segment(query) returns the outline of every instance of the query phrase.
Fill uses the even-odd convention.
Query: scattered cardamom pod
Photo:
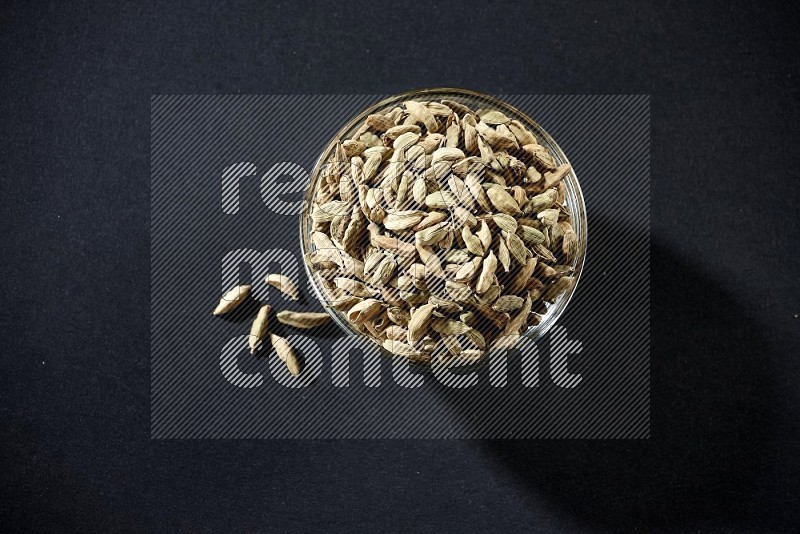
[[[268,331],[268,322],[271,309],[271,305],[263,305],[260,309],[252,325],[248,339],[249,343],[250,353],[253,355],[260,346],[263,339]]]
[[[221,299],[219,303],[213,312],[214,315],[221,315],[231,311],[237,307],[246,299],[250,292],[252,287],[251,285],[238,285],[227,292]]]
[[[278,357],[285,363],[287,368],[292,375],[297,376],[299,375],[301,371],[300,366],[294,351],[286,339],[271,332],[270,337],[272,345]]]
[[[276,316],[279,322],[298,328],[305,329],[313,328],[325,324],[330,320],[330,316],[326,313],[316,312],[300,312],[284,310],[277,313]]]
[[[293,300],[299,300],[299,291],[296,285],[286,276],[277,274],[271,274],[266,277],[266,282],[288,296]]]

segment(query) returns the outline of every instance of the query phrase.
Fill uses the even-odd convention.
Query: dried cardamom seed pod
[[[547,226],[551,226],[557,224],[559,215],[559,210],[555,209],[547,209],[541,211],[537,214],[537,218],[540,220],[543,225]]]
[[[554,187],[561,182],[564,177],[568,174],[571,169],[570,165],[565,163],[558,166],[555,170],[545,173],[544,177],[545,181],[545,187],[550,188]]]
[[[435,308],[435,304],[424,304],[418,308],[411,314],[411,318],[408,324],[408,343],[413,346],[415,342],[421,338],[429,326],[432,312]]]
[[[504,295],[500,297],[493,303],[492,307],[495,311],[508,313],[517,310],[523,306],[524,300],[523,298],[513,295]]]
[[[459,268],[455,274],[455,280],[459,282],[466,283],[472,280],[477,274],[482,262],[483,258],[479,256],[475,256],[472,260],[465,263]]]
[[[437,191],[427,195],[425,199],[425,205],[431,209],[448,210],[455,207],[458,203],[457,199],[450,191]]]
[[[472,208],[472,203],[474,202],[464,182],[457,173],[452,172],[452,166],[446,174],[446,182],[449,189],[457,199],[459,199],[463,205]]]
[[[386,258],[388,257],[386,253],[379,251],[375,251],[367,255],[364,261],[364,268],[363,268],[365,276],[371,276],[374,272],[375,268]]]
[[[351,211],[350,221],[346,229],[342,238],[342,244],[345,250],[349,251],[353,251],[356,247],[365,227],[365,223],[363,215],[357,206],[354,206],[352,213]]]
[[[497,312],[491,308],[490,304],[475,303],[474,306],[481,316],[487,319],[498,329],[503,329],[510,319],[508,314]]]
[[[213,313],[215,315],[221,315],[230,312],[241,304],[247,297],[252,289],[252,285],[237,285],[226,293],[221,299]]]
[[[429,300],[430,295],[429,291],[413,289],[408,290],[400,290],[399,295],[400,299],[411,305],[424,304]]]
[[[511,215],[519,215],[523,213],[519,208],[519,206],[511,195],[501,187],[492,187],[486,192],[492,205],[500,212]]]
[[[497,247],[498,251],[497,255],[499,263],[501,264],[505,272],[508,273],[510,269],[510,263],[511,263],[509,250],[505,242],[501,238],[498,242]]]
[[[398,325],[402,326],[406,326],[410,320],[410,313],[406,309],[399,307],[391,307],[387,309],[387,315],[390,321]]]
[[[359,297],[372,297],[378,295],[378,290],[367,285],[360,281],[345,277],[336,277],[333,281],[336,287],[353,295]]]
[[[269,274],[266,278],[266,282],[294,300],[299,300],[299,291],[296,285],[286,276],[278,274]]]
[[[535,167],[531,166],[526,169],[526,176],[527,180],[526,189],[529,193],[537,192],[541,192],[544,188],[544,182],[541,174]]]
[[[420,357],[420,353],[411,346],[401,341],[390,339],[385,339],[382,344],[383,348],[393,354],[406,357],[410,359],[415,359]]]
[[[463,322],[444,318],[440,318],[438,319],[434,319],[431,324],[431,328],[443,336],[450,336],[461,335],[472,329]]]
[[[475,216],[467,210],[461,206],[456,206],[453,211],[454,219],[458,226],[466,226],[472,228],[476,226],[478,222]]]
[[[425,104],[428,109],[435,115],[448,117],[453,115],[453,111],[450,107],[443,103],[437,102],[426,102]]]
[[[271,311],[271,305],[263,305],[260,309],[251,327],[248,341],[251,354],[254,354],[260,347],[263,339],[268,332],[268,327],[269,315]]]
[[[511,130],[506,125],[502,124],[495,127],[495,132],[496,138],[493,146],[500,149],[518,149],[519,145]]]
[[[346,201],[333,200],[322,204],[316,204],[311,214],[312,220],[315,222],[330,222],[338,215],[347,215],[350,211],[350,203]]]
[[[532,301],[530,297],[526,296],[523,301],[523,305],[509,321],[506,326],[503,332],[504,335],[516,335],[521,333],[521,330],[527,326],[527,318],[531,310],[532,305]]]
[[[420,258],[424,263],[427,275],[434,276],[444,276],[444,273],[442,269],[441,263],[436,253],[429,247],[417,244],[415,248]]]
[[[512,120],[507,123],[509,129],[517,140],[519,145],[521,146],[529,144],[538,144],[538,142],[533,134],[529,131],[517,120]]]
[[[511,120],[506,115],[499,111],[495,110],[478,110],[476,114],[480,119],[480,121],[486,124],[491,125],[508,124]]]
[[[459,314],[459,319],[466,324],[472,327],[476,325],[478,318],[474,311],[470,311]]]
[[[429,134],[419,141],[418,146],[422,147],[426,155],[431,155],[436,149],[440,148],[445,140],[444,136],[440,134]]]
[[[404,104],[410,116],[414,117],[415,122],[421,123],[424,125],[428,132],[433,133],[437,132],[439,126],[434,116],[426,106],[414,101],[406,101]]]
[[[538,263],[537,270],[541,277],[546,278],[554,278],[557,273],[555,269],[543,263]]]
[[[474,156],[468,156],[461,160],[452,163],[451,169],[453,173],[463,178],[468,173],[479,173],[484,169],[485,165],[480,159]]]
[[[482,270],[475,287],[475,291],[479,294],[485,293],[493,283],[497,267],[497,259],[493,252],[490,251],[483,263]]]
[[[376,235],[371,238],[371,244],[377,248],[394,251],[395,253],[406,256],[413,256],[416,254],[416,250],[412,244],[403,241],[397,238],[393,238],[385,235]]]
[[[401,153],[416,144],[420,138],[420,133],[412,131],[407,131],[397,137],[394,141],[392,146],[396,153]]]
[[[488,288],[484,293],[476,297],[476,302],[480,303],[480,304],[489,306],[493,304],[497,299],[501,295],[502,291],[501,287],[494,281]]]
[[[450,356],[457,356],[461,353],[462,349],[461,345],[458,341],[456,337],[452,335],[442,335],[441,340],[443,345]],[[442,356],[440,354],[440,362]]]
[[[397,268],[397,264],[392,257],[386,257],[377,267],[370,281],[373,286],[380,288],[387,284],[394,274]]]
[[[562,250],[567,260],[571,261],[575,258],[578,248],[578,239],[576,233],[568,222],[561,222],[560,224],[564,232],[562,243]]]
[[[276,314],[278,321],[284,324],[298,328],[305,329],[313,328],[325,324],[330,320],[330,316],[326,313],[312,312],[299,312],[286,310],[282,310]]]
[[[517,220],[513,217],[509,215],[500,213],[502,214],[496,214],[492,216],[492,219],[497,226],[502,230],[512,233],[516,232],[518,224]]]
[[[473,328],[464,333],[465,337],[467,337],[477,348],[481,350],[485,350],[487,345],[484,336],[478,331]]]
[[[407,210],[403,211],[399,211],[387,214],[382,224],[388,229],[394,231],[400,231],[409,229],[417,225],[425,217],[426,213],[418,210]]]
[[[528,214],[540,212],[551,207],[555,201],[557,194],[556,189],[549,189],[531,198],[527,204],[524,211]]]
[[[432,155],[432,165],[439,161],[458,161],[465,158],[464,152],[457,148],[443,147],[434,151]]]
[[[523,187],[517,185],[512,187],[512,193],[513,197],[517,203],[521,210],[528,202],[527,193]]]
[[[547,227],[547,231],[550,243],[550,248],[554,250],[558,248],[561,243],[564,233],[563,228],[559,224],[555,224]]]
[[[524,225],[520,225],[516,233],[524,242],[532,245],[537,244],[543,243],[545,240],[545,235],[540,231],[532,227]]]
[[[484,251],[482,243],[480,239],[471,232],[469,228],[465,226],[462,229],[462,238],[468,251],[473,254],[477,256],[483,256],[485,251]]]
[[[417,177],[414,182],[412,188],[412,196],[417,204],[421,205],[425,205],[425,199],[428,193],[426,183],[423,177]]]
[[[465,176],[464,183],[477,204],[486,212],[491,212],[492,208],[491,203],[484,188],[482,186],[478,177],[475,173],[470,172]]]
[[[386,327],[383,331],[384,336],[388,339],[396,341],[405,341],[407,338],[407,330],[401,326],[396,324],[394,324]]]
[[[575,282],[575,277],[566,277],[559,278],[546,290],[542,296],[543,301],[553,303],[560,295],[565,293],[572,288]]]
[[[525,246],[522,240],[516,234],[503,231],[501,233],[505,239],[509,251],[513,258],[520,264],[525,264],[530,253]]]
[[[446,250],[450,249],[453,245],[455,241],[455,234],[452,228],[448,226],[446,233],[444,237],[438,241],[437,246],[442,250]]]
[[[457,313],[463,310],[462,306],[453,301],[441,298],[434,295],[430,296],[429,303],[435,305],[436,309],[448,314]]]
[[[550,250],[541,244],[537,244],[532,247],[533,254],[534,253],[545,260],[552,263],[557,261],[556,257],[555,257]]]
[[[447,280],[445,283],[445,287],[448,294],[456,303],[467,303],[472,301],[473,297],[473,291],[468,285],[458,282]]]
[[[415,233],[415,242],[420,245],[425,246],[435,244],[444,238],[449,228],[449,224],[447,222],[443,222],[436,225],[420,230]]]
[[[335,309],[339,311],[346,311],[348,310],[364,299],[351,295],[343,295],[336,298],[330,302],[330,306]]]
[[[385,116],[380,114],[372,114],[367,117],[366,122],[367,126],[375,130],[380,132],[384,132],[395,126],[392,120]]]
[[[505,149],[518,148],[516,140],[508,129],[501,130],[499,127],[497,129],[493,128],[484,122],[482,121],[477,123],[476,128],[480,137],[494,149],[499,151]]]
[[[330,232],[332,240],[340,245],[338,248],[344,248],[341,245],[341,241],[343,237],[350,220],[349,214],[347,215],[338,215],[331,221],[330,226]]]
[[[485,220],[481,220],[478,230],[475,235],[479,238],[481,243],[481,247],[483,251],[487,251],[491,247],[492,239],[492,235],[490,230]]]
[[[367,299],[353,306],[347,313],[347,317],[349,322],[357,324],[362,323],[370,319],[379,313],[383,307],[379,300],[373,299]]]
[[[271,332],[270,337],[272,345],[280,359],[285,363],[287,368],[292,375],[297,376],[301,373],[299,362],[292,348],[286,339]]]
[[[386,130],[384,137],[390,140],[394,140],[403,134],[410,132],[417,134],[421,134],[421,128],[415,124],[413,125],[402,125],[394,126]]]
[[[445,261],[460,264],[470,261],[471,257],[469,251],[464,249],[453,249],[445,252],[444,257]]]
[[[464,131],[464,145],[466,150],[470,153],[477,153],[479,149],[478,144],[478,133],[476,127],[477,122],[472,114],[468,114],[462,117],[462,127]]]
[[[435,225],[440,223],[446,220],[448,216],[446,212],[440,211],[432,211],[425,216],[417,225],[413,227],[413,231],[418,231]]]
[[[348,157],[358,156],[367,148],[365,143],[357,140],[345,140],[342,144],[345,154]]]

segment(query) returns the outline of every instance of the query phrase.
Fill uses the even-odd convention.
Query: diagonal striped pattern
[[[649,418],[641,418],[639,411],[629,409],[641,402],[649,406],[649,358],[638,357],[639,349],[649,354],[649,234],[650,217],[649,182],[649,96],[582,95],[578,96],[532,96],[508,97],[509,102],[529,113],[564,147],[580,178],[587,207],[590,236],[586,261],[577,298],[561,322],[587,345],[591,340],[591,358],[598,358],[590,373],[584,373],[584,384],[601,384],[610,391],[623,390],[623,384],[637,383],[640,387],[627,392],[629,403],[601,395],[586,416],[595,420],[591,426],[578,423],[581,437],[594,438],[614,437],[612,426],[623,425],[636,429],[633,435],[649,436]],[[547,429],[552,437],[570,437],[579,429],[562,422],[557,433],[555,425]],[[593,320],[601,317],[607,320],[594,324]]]
[[[309,332],[276,325],[274,331],[292,341],[306,367],[300,379],[293,379],[270,349],[251,356],[247,348],[247,332],[260,303],[270,303],[274,309],[320,310],[299,266],[298,217],[308,174],[322,149],[343,123],[382,96],[298,95],[212,96],[155,96],[151,103],[151,433],[154,438],[638,438],[649,436],[649,100],[648,96],[507,96],[503,98],[538,121],[565,150],[579,176],[587,205],[590,242],[581,282],[569,309],[549,335],[535,343],[529,340],[471,373],[424,371],[388,359],[360,339],[343,334],[334,324]],[[253,281],[253,295],[230,315],[216,318],[210,314],[224,288],[238,276],[242,283]],[[293,302],[263,283],[264,273],[281,272],[301,281],[302,300]]]

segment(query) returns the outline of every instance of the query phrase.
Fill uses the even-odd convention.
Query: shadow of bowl
[[[764,461],[771,453],[771,440],[775,433],[773,380],[762,356],[768,346],[753,327],[746,309],[709,279],[671,255],[663,246],[651,245],[651,387],[650,438],[646,440],[580,441],[538,441],[534,440],[479,442],[487,454],[539,495],[593,528],[644,531],[665,528],[766,528],[789,521],[759,489],[775,482],[764,479]]]

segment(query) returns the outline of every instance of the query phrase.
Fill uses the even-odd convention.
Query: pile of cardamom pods
[[[547,307],[575,284],[574,266],[579,244],[565,200],[564,178],[571,170],[568,164],[559,164],[522,123],[492,109],[472,109],[461,103],[448,100],[426,102],[410,100],[381,114],[371,114],[354,134],[336,144],[313,185],[311,250],[305,257],[330,306],[342,314],[352,327],[394,354],[421,362],[457,365],[478,361],[488,350],[512,347],[529,326],[538,324]]]

